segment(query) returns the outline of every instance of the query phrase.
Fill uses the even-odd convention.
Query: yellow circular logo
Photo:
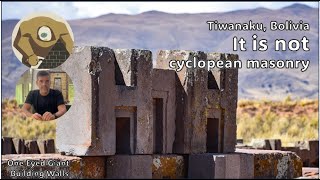
[[[12,34],[12,46],[14,53],[21,62],[27,66],[31,68],[40,69],[50,69],[55,68],[59,66],[64,62],[65,62],[72,52],[74,43],[74,39],[72,31],[69,25],[65,20],[58,16],[54,14],[50,13],[34,13],[19,21],[15,27]]]

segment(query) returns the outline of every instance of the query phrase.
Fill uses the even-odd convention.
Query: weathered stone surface
[[[206,153],[208,154],[203,154],[189,155],[189,159],[188,178],[198,178],[213,179],[211,178],[219,179],[223,178],[230,179],[242,179],[246,178],[251,179],[254,177],[254,162],[253,155],[247,154],[236,153],[224,154],[216,154]]]
[[[29,178],[49,178],[58,179],[89,178],[105,178],[105,157],[78,157],[64,156],[56,154],[26,154],[22,155],[2,155],[2,170],[2,178],[16,179]],[[13,163],[19,163],[14,165]]]
[[[215,178],[215,166],[219,167],[224,166],[225,162],[225,160],[221,161],[220,164],[215,165],[215,160],[214,155],[210,154],[192,154],[190,155],[189,156],[189,161],[188,174],[188,178],[195,179],[199,178],[200,179],[211,179]],[[222,173],[224,179],[225,176],[224,173]],[[223,159],[226,159],[224,158],[226,157],[222,156]],[[221,170],[225,170],[226,169],[222,168]]]
[[[226,153],[230,153],[235,151],[236,139],[235,140],[237,127],[235,124],[231,124],[225,123],[224,126],[224,143],[223,152]]]
[[[152,178],[157,179],[177,179],[186,178],[186,163],[183,156],[175,155],[153,155],[152,158],[153,158],[152,169]]]
[[[309,145],[310,157],[310,167],[319,167],[319,141],[317,140],[312,140],[314,141],[309,141]]]
[[[15,150],[16,153],[19,154],[25,154],[26,152],[25,141],[23,139],[13,138],[13,142]]]
[[[46,141],[46,153],[55,153],[56,152],[55,147],[54,139],[49,139],[47,140]]]
[[[137,138],[136,145],[136,149],[135,154],[153,154],[153,123],[152,92],[152,66],[153,68],[152,61],[152,55],[151,51],[145,50],[135,50],[135,57],[137,61],[137,90],[136,99],[138,99],[137,104],[137,121],[136,134]]]
[[[227,174],[228,173],[232,173],[227,171],[227,164],[225,155],[215,155],[214,154],[213,159],[215,163],[214,174],[216,179],[222,179],[226,178]]]
[[[289,178],[293,178],[300,177],[302,174],[302,163],[301,158],[296,155],[295,153],[283,151],[267,150],[259,150],[241,149],[237,149],[236,152],[246,154],[252,154],[254,158],[254,178],[285,178],[285,179]]]
[[[206,119],[213,115],[207,112],[214,112],[208,109],[217,109],[222,112],[221,117],[217,118],[219,122],[218,135],[217,139],[219,145],[217,152],[234,152],[236,143],[236,119],[237,97],[237,89],[238,69],[222,69],[212,68],[209,72],[204,68],[188,68],[184,67],[181,71],[177,72],[180,83],[177,81],[176,92],[176,103],[180,105],[182,108],[177,108],[176,119],[176,125],[177,129],[176,138],[174,145],[174,152],[179,153],[198,153],[209,152],[206,148],[206,136],[205,131],[198,132],[200,129],[204,130],[207,126],[197,122],[199,121],[204,122],[199,119]],[[169,69],[169,61],[172,60],[182,61],[191,60],[203,60],[238,60],[238,56],[233,54],[211,53],[207,53],[191,51],[175,50],[161,50],[158,54],[156,67],[162,69]],[[226,126],[231,127],[227,133],[225,132]],[[203,114],[202,109],[206,109],[204,115]],[[195,138],[194,134],[197,134]]]
[[[5,139],[1,138],[1,153],[3,156],[4,152],[4,140]]]
[[[151,154],[153,151],[153,129],[152,106],[152,98],[151,94],[152,84],[152,61],[151,52],[146,50],[112,50],[108,48],[98,47],[86,47],[82,48],[75,48],[74,53],[69,57],[68,61],[63,64],[62,69],[71,74],[78,74],[72,78],[75,86],[75,101],[73,106],[67,114],[59,119],[57,126],[57,149],[61,152],[65,152],[66,154],[96,156],[99,155],[112,155],[116,153],[117,146],[116,137],[116,123],[117,113],[122,118],[124,113],[130,117],[124,116],[130,120],[130,141],[130,147],[127,153],[132,154]],[[70,130],[65,127],[74,127],[74,134],[69,132]],[[65,134],[73,134],[72,137],[65,137]],[[80,116],[77,110],[83,110]],[[135,110],[132,113],[131,109]]]
[[[80,163],[81,171],[81,178],[96,179],[105,178],[106,176],[106,157],[104,156],[100,156],[102,157],[81,157]]]
[[[157,70],[152,69],[152,51],[132,49],[112,49],[101,47],[77,47],[67,61],[60,68],[68,73],[73,81],[75,88],[75,100],[72,107],[67,114],[60,118],[57,123],[57,150],[69,155],[90,156],[100,156],[120,154],[178,153],[183,154],[213,152],[234,152],[236,140],[237,73],[237,69],[210,70],[209,72],[204,68],[184,68],[180,71],[168,70],[168,61],[173,59],[178,60],[207,60],[207,54],[200,51],[160,51],[157,60]],[[237,55],[216,53],[217,57],[224,59],[237,60]]]
[[[57,121],[56,138],[56,142],[57,148],[59,152],[65,152],[66,154],[81,155],[99,154],[104,155],[109,153],[104,153],[104,149],[96,149],[97,153],[90,153],[90,148],[95,146],[93,136],[95,133],[96,127],[93,122],[98,120],[95,119],[93,111],[95,106],[93,99],[94,94],[92,78],[93,78],[97,75],[90,75],[89,72],[93,73],[100,69],[97,63],[91,63],[93,57],[91,47],[75,47],[73,50],[73,54],[69,56],[68,60],[61,65],[61,69],[65,71],[69,76],[73,82],[75,88],[74,95],[74,101],[72,106],[64,116],[60,117]]]
[[[153,138],[153,122],[152,89],[152,56],[151,51],[133,49],[129,50],[119,49],[115,49],[114,51],[116,59],[114,60],[121,70],[120,76],[122,75],[124,83],[121,83],[121,78],[118,78],[118,86],[110,87],[113,83],[107,80],[102,80],[100,84],[100,104],[102,115],[101,113],[100,120],[107,116],[113,117],[106,111],[111,111],[116,106],[116,118],[121,117],[129,117],[130,124],[130,154],[152,154],[154,145]],[[107,75],[101,75],[101,77],[106,78],[109,76],[114,77],[113,71],[110,69],[104,73],[111,72]],[[110,96],[114,96],[114,102],[110,101]],[[116,90],[111,93],[113,88]],[[111,105],[113,102],[115,105]],[[113,122],[110,120],[106,120],[108,121]]]
[[[297,147],[282,147],[281,149],[284,151],[290,151],[294,152],[302,159],[304,168],[305,167],[318,167],[319,165],[319,158],[318,141],[316,140],[312,140],[314,141],[300,141],[295,143],[295,146]]]
[[[25,140],[26,152],[28,154],[40,154],[39,146],[38,145],[37,141],[31,140],[27,140],[26,142]]]
[[[152,77],[152,97],[154,101],[153,104],[154,110],[153,108],[154,130],[154,153],[169,154],[173,153],[173,145],[175,138],[175,132],[176,126],[175,122],[176,116],[176,83],[177,79],[175,71],[171,70],[158,69],[154,69]],[[160,104],[157,104],[159,99],[161,100]]]
[[[177,72],[177,75],[180,82],[176,82],[176,104],[180,104],[177,108],[176,115],[176,138],[174,144],[174,153],[182,153],[186,154],[191,153],[201,153],[206,152],[206,118],[205,114],[206,108],[206,102],[207,84],[208,74],[206,69],[196,68],[188,68],[184,67],[181,71]],[[206,56],[203,52],[189,51],[183,51],[176,50],[172,51],[159,51],[157,59],[157,68],[162,69],[169,69],[169,60],[177,60],[181,61],[186,60],[206,60]]]
[[[257,149],[266,150],[271,150],[271,146],[269,140],[265,139],[252,139],[250,144],[253,148]]]
[[[241,165],[240,164],[240,155],[238,154],[230,154],[225,156],[226,158],[226,171],[225,169],[226,173],[225,178],[228,179],[236,179],[240,178],[240,173],[241,175],[240,169]]]
[[[303,166],[306,167],[311,167],[311,154],[309,150],[307,149],[299,149],[298,147],[296,151],[291,151],[294,152],[301,158],[303,162]]]
[[[2,143],[3,141],[2,145],[3,151],[2,149],[2,154],[16,154],[16,153],[13,142],[11,137],[2,137]]]
[[[251,147],[256,149],[271,150],[280,150],[282,149],[281,140],[279,139],[252,139],[250,145],[253,146]]]
[[[303,179],[319,179],[319,168],[317,167],[318,168],[303,167],[302,172],[304,178],[300,178]]]
[[[236,117],[238,90],[238,69],[233,69],[227,68],[229,69],[220,69],[220,81],[221,87],[220,85],[221,95],[221,106],[224,110],[224,116],[223,121],[224,125],[224,141],[223,139],[224,145],[223,152],[226,153],[235,151],[236,140]],[[225,60],[234,61],[239,59],[237,55],[231,54],[221,54],[220,57],[221,60]],[[227,133],[225,130],[228,128],[225,126],[234,127]],[[208,53],[208,58],[210,55],[210,53]],[[231,131],[235,131],[235,132],[231,132]]]
[[[113,50],[106,48],[95,48],[97,52],[98,50],[102,52],[102,56],[97,59],[100,65],[101,71],[96,76],[93,82],[94,84],[93,88],[95,93],[93,98],[96,103],[95,108],[95,117],[96,119],[95,124],[95,128],[91,129],[95,132],[93,138],[97,140],[96,143],[96,149],[104,150],[98,153],[102,155],[114,155],[116,152],[116,119],[115,112],[116,100],[117,100],[115,88],[116,84],[115,68],[116,64],[115,55]],[[93,152],[95,154],[99,152],[94,152]]]
[[[254,179],[254,156],[251,154],[241,154],[240,152],[240,176],[237,178],[246,179]],[[232,172],[231,170],[230,174]]]
[[[39,148],[40,154],[56,153],[55,152],[55,148],[54,141],[53,139],[50,139],[46,140],[38,140],[37,143]]]
[[[37,140],[38,147],[40,152],[40,154],[46,154],[46,146],[45,148],[46,144],[45,140]]]
[[[112,178],[122,179],[125,178],[146,178],[151,179],[152,177],[152,156],[150,155],[116,155],[112,156],[108,156],[107,158],[106,169],[107,176],[105,177]]]
[[[308,141],[299,141],[295,142],[295,147],[299,147],[301,149],[309,149],[309,145]]]
[[[116,59],[115,63],[116,69],[116,84],[118,85],[133,86],[137,86],[137,62],[135,58],[134,53],[135,53],[133,49],[114,49],[115,59]],[[116,67],[118,66],[119,68]]]
[[[180,104],[177,108],[176,115],[176,138],[174,144],[174,153],[197,153],[206,152],[206,142],[205,125],[204,123],[206,119],[205,116],[205,96],[202,94],[206,94],[207,84],[206,77],[207,79],[207,73],[202,69],[197,68],[191,69],[185,67],[180,71],[176,73],[179,79],[176,86],[176,104]],[[185,60],[193,60],[195,56],[198,59],[206,59],[203,52],[176,50],[171,51],[159,51],[157,58],[157,68],[162,69],[169,69],[169,61],[172,60],[184,61]]]
[[[181,178],[186,178],[186,164],[184,157],[180,155],[115,155],[107,157],[107,170],[106,170],[108,178],[152,178],[159,179],[163,178],[167,179],[168,178],[172,179]]]
[[[289,151],[297,153],[299,151],[299,147],[283,147],[282,146],[281,151]]]
[[[270,144],[270,149],[273,150],[281,150],[282,145],[281,144],[281,140],[279,139],[268,139],[268,140]]]

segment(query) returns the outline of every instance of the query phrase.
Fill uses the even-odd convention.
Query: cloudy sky
[[[45,11],[45,12],[49,11],[59,15],[68,20],[92,17],[96,17],[101,15],[110,13],[125,14],[138,14],[147,11],[154,10],[171,13],[190,13],[213,12],[223,12],[244,9],[251,9],[259,7],[263,7],[271,9],[277,9],[297,3],[305,4],[312,7],[318,7],[318,2],[2,2],[2,19],[20,19],[33,12]]]

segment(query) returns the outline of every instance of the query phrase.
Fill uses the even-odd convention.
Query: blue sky
[[[277,9],[297,3],[305,4],[317,8],[318,6],[318,2],[2,2],[2,19],[20,19],[31,13],[39,11],[49,11],[59,15],[68,20],[92,17],[96,17],[101,15],[110,13],[125,14],[137,14],[148,11],[154,10],[171,13],[192,13],[215,12],[224,12],[245,9],[252,9],[260,7],[263,7],[271,9]]]

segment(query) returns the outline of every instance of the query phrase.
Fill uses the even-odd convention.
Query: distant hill
[[[80,46],[106,46],[112,48],[127,48],[148,49],[153,51],[153,58],[155,59],[156,51],[162,49],[200,50],[210,52],[238,53],[241,60],[254,59],[307,59],[311,61],[309,69],[303,73],[299,70],[281,69],[266,70],[260,69],[256,70],[248,69],[243,69],[239,70],[239,98],[262,99],[262,98],[271,99],[282,99],[289,95],[293,98],[318,98],[318,92],[318,9],[299,4],[295,4],[278,10],[272,10],[264,8],[260,8],[249,10],[243,10],[221,13],[177,14],[173,14],[156,11],[150,11],[135,15],[115,14],[108,14],[93,18],[82,19],[69,21],[75,37],[75,45]],[[19,77],[27,68],[16,59],[11,48],[11,34],[14,27],[18,20],[3,20],[2,25],[2,98],[11,97],[15,96],[15,83],[18,81]],[[235,36],[245,38],[248,42],[248,47],[251,47],[252,34],[257,34],[259,38],[268,39],[269,48],[273,47],[273,42],[276,38],[280,38],[288,40],[293,38],[300,39],[305,35],[310,40],[309,45],[310,51],[306,52],[301,51],[295,52],[277,52],[271,49],[265,52],[254,52],[249,49],[245,52],[232,52],[232,38]],[[235,31],[209,31],[206,21],[217,20],[220,22],[247,22],[251,20],[254,22],[264,23],[268,29],[270,21],[276,20],[284,23],[286,19],[297,23],[301,20],[310,24],[310,31],[269,31],[265,32]]]

